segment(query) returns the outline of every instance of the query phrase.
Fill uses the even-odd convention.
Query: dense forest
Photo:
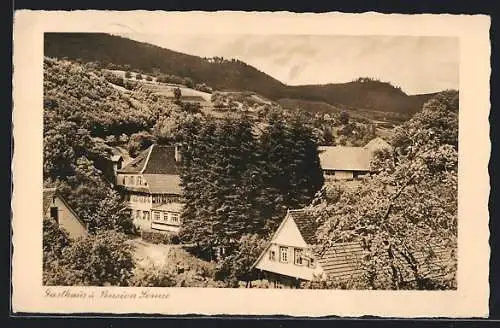
[[[388,83],[366,78],[346,83],[298,86],[288,86],[251,66],[239,60],[210,60],[195,56],[180,53],[148,44],[135,41],[121,37],[98,33],[45,33],[44,44],[46,55],[51,57],[66,58],[84,63],[92,62],[97,63],[104,68],[128,70],[132,68],[137,71],[149,74],[167,74],[182,77],[189,77],[195,83],[205,83],[214,89],[226,91],[230,90],[253,91],[275,101],[288,98],[322,102],[337,106],[346,106],[355,108],[397,113],[406,115],[415,113],[434,94],[410,96]]]

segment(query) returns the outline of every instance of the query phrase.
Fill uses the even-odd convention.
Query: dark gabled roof
[[[152,150],[149,156],[149,160],[147,161],[146,166],[143,172],[145,174],[165,174],[176,175],[180,172],[178,164],[175,158],[175,146],[153,145]]]
[[[321,166],[323,170],[353,171],[370,171],[371,153],[369,149],[362,147],[325,146],[318,147]]]
[[[306,243],[313,246],[316,242],[316,234],[319,224],[311,216],[306,209],[300,209],[298,210],[288,210],[288,216],[293,219],[303,238]]]
[[[175,146],[155,145],[150,146],[149,148],[142,152],[122,169],[118,170],[118,173],[133,173],[156,174],[173,174],[171,175],[179,174],[179,168],[175,158]]]
[[[43,190],[43,214],[44,216],[47,212],[52,202],[52,201],[56,194],[56,188],[46,188],[44,189]]]

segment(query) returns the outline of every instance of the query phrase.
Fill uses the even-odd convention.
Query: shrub
[[[134,273],[129,282],[129,286],[142,287],[171,287],[176,286],[177,283],[175,279],[175,275],[165,267],[158,267],[151,265],[152,266],[141,267],[137,268]]]
[[[176,233],[167,232],[145,231],[141,231],[141,238],[146,241],[155,244],[179,244],[180,240]]]
[[[130,90],[134,90],[138,85],[139,84],[135,81],[131,80],[126,80],[125,82],[124,80],[124,85],[123,85],[126,89]]]
[[[110,72],[106,72],[104,75],[104,78],[109,82],[116,85],[123,86],[125,85],[125,82],[123,78],[115,74]]]
[[[61,257],[54,260],[44,271],[44,284],[49,285],[76,286],[104,286],[108,285],[121,286],[126,286],[131,276],[134,265],[131,249],[131,246],[126,243],[126,235],[112,231],[108,231],[94,235],[90,235],[84,238],[79,238],[63,249]]]
[[[248,280],[249,276],[251,273],[251,267],[263,250],[265,246],[265,241],[255,234],[248,234],[241,237],[238,247],[232,250],[222,261],[218,263],[216,268],[215,277],[218,280],[225,280],[230,285],[227,287],[235,287],[239,280]]]

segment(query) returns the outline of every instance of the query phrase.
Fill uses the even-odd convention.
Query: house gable
[[[305,241],[298,228],[294,220],[289,216],[287,216],[282,227],[270,242],[272,243],[289,246],[305,248],[309,246]]]
[[[53,189],[44,190],[43,195],[43,202],[44,210],[43,217],[49,218],[57,220],[58,225],[66,231],[67,231],[70,237],[74,239],[87,236],[88,233],[87,226],[72,209],[62,197]]]
[[[295,262],[295,250],[300,249],[305,255],[311,252],[311,246],[306,242],[292,216],[289,212],[282,222],[269,243],[256,262],[254,268],[260,270],[287,276],[307,280],[312,280],[315,275],[322,275],[322,270],[318,262],[311,266],[306,263],[298,266]],[[286,249],[287,261],[283,263],[280,252]]]

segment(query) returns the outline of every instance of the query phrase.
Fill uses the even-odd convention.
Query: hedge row
[[[146,231],[141,231],[141,238],[145,241],[150,242],[156,244],[179,244],[180,240],[177,234],[170,232],[166,232]]]

